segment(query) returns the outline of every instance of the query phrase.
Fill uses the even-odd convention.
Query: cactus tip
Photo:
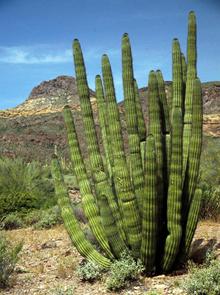
[[[128,37],[128,33],[124,33],[123,35],[123,39],[125,37]]]
[[[195,13],[192,9],[189,13],[189,15],[195,15]]]

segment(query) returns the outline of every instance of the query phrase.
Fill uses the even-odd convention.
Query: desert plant
[[[5,158],[0,160],[0,216],[4,216],[10,213],[23,210],[27,210],[35,208],[40,208],[44,206],[48,206],[57,202],[54,196],[53,186],[51,182],[50,175],[50,171],[48,167],[42,167],[39,163],[35,162],[30,163],[26,164],[22,159],[11,159]]]
[[[11,213],[4,217],[2,219],[0,222],[0,228],[5,229],[3,230],[7,230],[16,229],[22,227],[24,224],[22,219],[19,215],[15,213]]]
[[[104,269],[97,264],[94,263],[89,261],[83,261],[79,266],[77,269],[77,274],[81,280],[86,281],[87,281],[91,282],[95,280],[100,279],[103,273]]]
[[[202,183],[201,185],[203,189],[202,200],[200,213],[200,217],[203,219],[209,219],[218,220],[220,217],[220,186],[214,187],[211,185],[206,183]]]
[[[10,276],[11,276],[14,270],[14,269],[19,257],[18,255],[22,248],[22,242],[15,246],[12,246],[8,240],[5,237],[3,233],[0,233],[0,288],[2,288],[6,287],[9,283]]]
[[[195,267],[191,269],[191,272],[188,279],[184,282],[183,286],[187,293],[187,294],[204,295],[216,295],[220,294],[220,262],[217,260],[213,260],[208,264],[201,268]]]
[[[106,286],[108,290],[117,290],[123,287],[124,287],[128,284],[130,280],[134,280],[138,278],[139,275],[143,272],[144,268],[143,264],[142,264],[140,259],[136,261],[135,260],[127,251],[123,252],[122,253],[120,259],[113,262],[110,268],[109,275],[106,281]]]
[[[60,224],[62,223],[62,219],[60,213],[59,207],[57,205],[46,210],[41,210],[40,215],[40,217],[38,221],[34,224],[34,228],[37,229],[48,229],[58,224]]]
[[[74,295],[74,293],[75,287],[60,287],[62,286],[58,287],[51,292],[51,295]]]
[[[84,61],[79,41],[75,39],[73,45],[76,78],[87,147],[89,156],[89,167],[85,164],[85,160],[82,155],[71,111],[67,105],[64,109],[64,117],[73,167],[82,198],[83,209],[92,232],[101,248],[101,252],[97,251],[84,234],[73,212],[58,159],[54,154],[52,161],[52,173],[59,204],[64,223],[71,238],[78,251],[90,261],[106,268],[111,266],[112,260],[120,258],[123,251],[130,250],[134,260],[141,259],[147,273],[151,274],[170,271],[177,264],[186,259],[196,226],[201,202],[201,191],[197,186],[202,136],[202,106],[201,83],[197,77],[196,66],[196,21],[194,12],[189,13],[187,52],[187,65],[185,65],[178,39],[174,39],[172,49],[173,69],[172,100],[168,109],[162,72],[150,71],[148,86],[148,115],[149,123],[147,135],[136,84],[134,79],[131,48],[128,34],[124,34],[122,38],[122,59],[125,117],[127,131],[128,151],[125,151],[121,124],[110,63],[106,53],[102,58],[102,68],[103,84],[100,76],[96,76],[96,93],[104,154],[100,152],[91,105]]]
[[[205,219],[205,218],[217,220],[220,216],[220,159],[219,150],[220,146],[220,142],[219,138],[209,137],[210,136],[205,136],[203,141],[203,145],[202,158],[200,170],[200,186],[203,192],[202,196],[202,200],[200,216],[201,218]]]

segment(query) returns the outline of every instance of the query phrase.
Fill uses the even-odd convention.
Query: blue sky
[[[161,69],[166,80],[171,80],[171,44],[174,37],[179,38],[182,49],[185,53],[187,28],[187,15],[190,10],[195,10],[197,16],[198,30],[198,72],[202,81],[220,80],[220,0],[156,0],[152,1],[142,0],[42,0],[33,1],[29,0],[0,0],[0,109],[12,107],[24,101],[28,96],[32,88],[44,80],[48,80],[61,75],[74,75],[71,47],[73,38],[79,38],[83,50],[87,69],[88,79],[90,87],[94,89],[94,77],[101,72],[100,60],[103,52],[109,55],[113,70],[118,101],[123,98],[121,80],[121,37],[124,32],[129,32],[133,53],[135,76],[140,87],[147,86],[148,72],[152,69]]]

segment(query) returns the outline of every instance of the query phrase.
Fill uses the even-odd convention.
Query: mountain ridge
[[[50,159],[50,155],[53,153],[54,145],[57,145],[58,149],[63,157],[68,157],[68,146],[66,140],[65,128],[62,116],[62,109],[65,104],[69,104],[74,114],[77,130],[78,128],[79,137],[83,150],[87,151],[83,139],[83,128],[82,119],[80,115],[80,105],[76,86],[76,82],[73,77],[65,76],[59,76],[54,79],[48,81],[44,81],[32,89],[27,99],[21,104],[14,108],[2,111],[0,111],[0,151],[1,155],[11,157],[19,156],[24,158],[28,161],[34,159],[42,161],[46,161]],[[216,82],[203,83],[204,125],[203,123],[204,134],[209,136],[220,137],[220,82]],[[147,123],[147,87],[139,88],[140,97]],[[97,115],[97,105],[94,91],[90,89],[90,98],[92,105],[97,132],[99,130]],[[123,102],[118,102],[119,108],[123,125],[123,133],[125,128],[124,115],[124,109]],[[166,91],[169,98],[171,91],[171,82],[166,82]]]

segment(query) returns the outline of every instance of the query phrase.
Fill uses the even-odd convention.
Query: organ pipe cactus
[[[187,56],[185,60],[178,39],[173,39],[172,58],[173,62],[172,104],[168,103],[163,75],[159,70],[150,72],[148,83],[148,114],[149,124],[147,129],[145,122],[136,81],[134,77],[132,55],[128,34],[124,34],[122,38],[122,71],[124,94],[125,120],[127,131],[127,145],[123,142],[122,124],[115,94],[114,83],[109,58],[105,53],[102,58],[102,76],[96,75],[96,93],[98,112],[98,117],[101,133],[96,133],[94,115],[90,99],[85,67],[81,48],[78,40],[74,40],[73,47],[76,78],[85,135],[85,139],[88,149],[89,167],[85,164],[70,107],[65,106],[63,111],[73,169],[79,184],[83,208],[90,227],[100,247],[100,253],[89,241],[84,234],[74,215],[63,180],[61,171],[57,157],[52,158],[52,172],[57,196],[65,226],[75,246],[81,254],[90,260],[106,268],[110,266],[112,260],[119,258],[124,250],[130,250],[135,259],[141,259],[148,274],[152,274],[171,271],[177,264],[184,261],[188,254],[191,242],[196,228],[201,200],[201,191],[197,186],[197,182],[201,150],[202,130],[202,104],[201,83],[197,77],[196,66],[196,21],[194,12],[189,13]]]

